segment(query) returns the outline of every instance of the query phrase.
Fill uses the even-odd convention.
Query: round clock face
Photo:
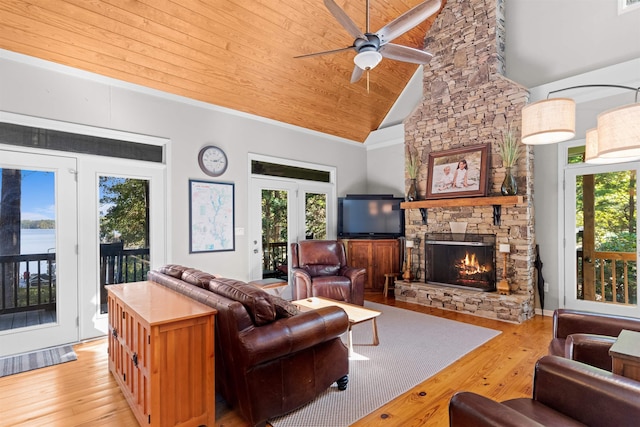
[[[198,159],[199,165],[203,172],[211,176],[219,176],[223,174],[227,168],[228,162],[226,155],[222,149],[214,146],[206,146],[200,150]]]

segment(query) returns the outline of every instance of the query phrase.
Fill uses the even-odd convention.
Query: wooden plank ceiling
[[[293,56],[350,46],[354,41],[327,10],[322,0],[6,0],[0,0],[0,48],[217,105],[357,141],[364,141],[370,132],[378,127],[416,69],[416,65],[385,59],[370,74],[370,87],[367,93],[366,78],[355,84],[349,84],[355,51],[349,50],[335,54],[298,59]],[[373,33],[393,19],[418,4],[422,0],[370,0],[370,27]],[[422,50],[426,32],[434,20],[434,16],[393,42]],[[336,0],[357,25],[365,29],[365,0],[352,1]]]

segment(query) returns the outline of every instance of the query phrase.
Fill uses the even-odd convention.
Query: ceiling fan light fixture
[[[623,159],[627,160],[640,157],[640,103],[637,103],[613,109],[599,114],[597,119],[598,141],[598,157],[613,159]]]
[[[354,58],[354,62],[357,66],[363,70],[370,70],[374,68],[379,64],[382,59],[382,55],[378,51],[374,50],[367,51],[362,51],[357,54]]]
[[[522,110],[522,134],[521,139],[524,144],[536,145],[556,143],[570,139],[575,136],[575,100],[568,98],[553,98],[536,102],[525,106]]]

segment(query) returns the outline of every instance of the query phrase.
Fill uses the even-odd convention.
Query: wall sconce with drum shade
[[[507,244],[499,244],[499,252],[503,254],[503,267],[502,280],[499,281],[497,285],[497,290],[499,294],[506,295],[510,295],[510,287],[507,278],[507,257],[510,252],[510,246],[507,242]]]
[[[591,163],[612,163],[640,159],[640,105],[638,101],[639,88],[617,85],[595,84],[575,86],[549,92],[548,96],[555,93],[573,89],[599,87],[623,89],[635,92],[635,103],[609,110],[598,115],[597,127],[587,132],[585,152],[585,161]],[[536,102],[526,106],[522,110],[522,142],[529,145],[559,143],[575,137],[575,101],[568,98],[554,98]]]

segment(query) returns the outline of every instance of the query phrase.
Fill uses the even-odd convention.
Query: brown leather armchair
[[[293,292],[294,299],[301,299],[314,296],[324,297],[339,301],[360,305],[364,305],[364,285],[366,269],[362,268],[354,268],[347,266],[345,249],[343,243],[335,240],[307,240],[291,244]]]
[[[472,426],[477,427],[494,426],[520,427],[533,426],[629,426],[636,425],[640,419],[640,382],[635,381],[579,362],[555,356],[545,356],[536,363],[534,374],[533,394],[531,398],[516,398],[499,403],[493,400],[471,392],[459,392],[450,399],[449,410],[450,426]]]
[[[640,319],[635,318],[568,309],[555,309],[553,319],[553,337],[549,347],[549,354],[564,357],[575,360],[610,371],[612,370],[612,360],[609,354],[609,349],[615,342],[620,332],[624,329],[640,332]]]

